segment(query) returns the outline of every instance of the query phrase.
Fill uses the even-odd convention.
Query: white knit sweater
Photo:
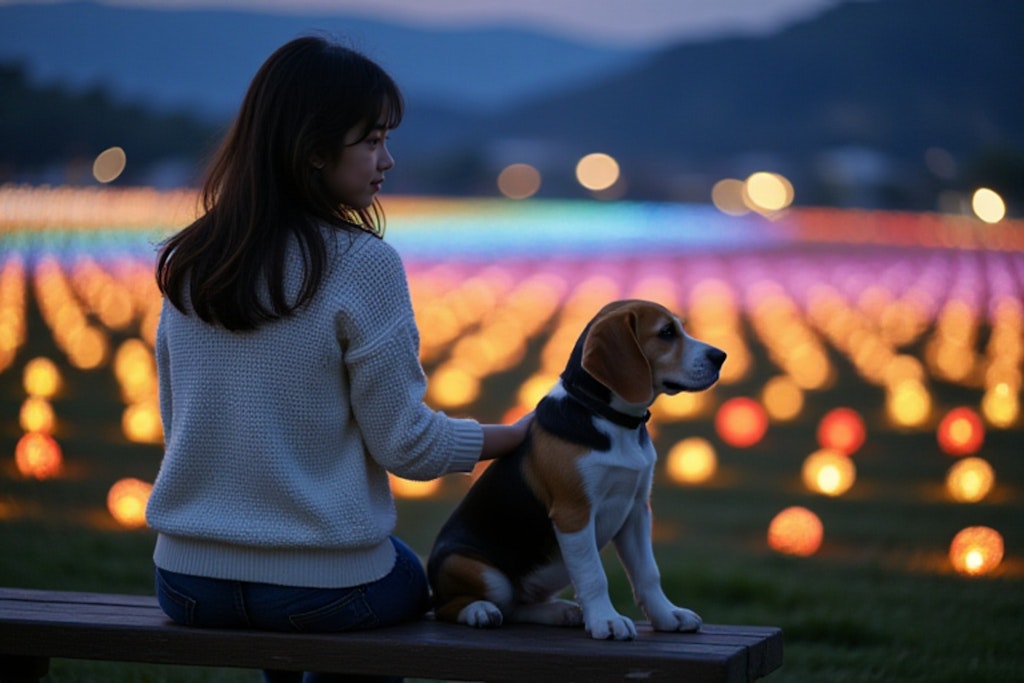
[[[395,556],[389,538],[397,518],[386,472],[412,479],[430,479],[450,472],[471,470],[479,457],[484,437],[477,421],[451,418],[423,404],[426,383],[418,354],[419,341],[403,266],[394,248],[372,234],[323,229],[331,253],[323,284],[313,300],[292,316],[241,334],[203,323],[195,314],[184,315],[165,300],[158,331],[156,352],[166,452],[147,507],[148,524],[159,533],[154,558],[158,567],[186,574],[296,586],[345,587],[373,581],[389,573]],[[290,293],[298,290],[302,262],[299,250],[292,248],[287,281]]]

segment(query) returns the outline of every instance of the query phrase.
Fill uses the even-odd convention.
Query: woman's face
[[[372,130],[365,138],[359,139],[365,128],[357,127],[350,130],[334,162],[325,162],[320,166],[323,178],[334,199],[341,205],[357,210],[369,208],[384,182],[385,172],[394,166],[394,161],[387,149],[386,144],[388,130],[383,124]]]

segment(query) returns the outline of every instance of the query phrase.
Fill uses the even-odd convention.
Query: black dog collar
[[[584,371],[571,372],[568,368],[561,376],[563,385],[569,397],[590,411],[599,415],[620,426],[631,429],[636,429],[645,424],[651,417],[650,411],[646,411],[642,416],[631,415],[612,408],[610,404],[611,396],[610,390]]]

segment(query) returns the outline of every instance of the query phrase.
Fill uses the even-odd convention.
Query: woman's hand
[[[482,424],[484,439],[480,460],[489,460],[501,457],[515,450],[525,439],[534,416],[533,410],[511,425],[501,424]]]

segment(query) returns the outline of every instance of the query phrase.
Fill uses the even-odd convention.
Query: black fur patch
[[[540,426],[550,433],[566,441],[585,446],[590,450],[607,451],[611,448],[611,442],[608,436],[595,427],[592,412],[579,402],[568,397],[554,398],[549,396],[541,400],[536,409],[535,418]]]
[[[547,511],[528,486],[523,471],[523,463],[530,439],[518,450],[495,461],[487,468],[440,531],[428,563],[428,576],[434,586],[440,565],[449,554],[456,553],[484,560],[498,569],[514,581],[526,576],[534,569],[546,564],[559,553],[557,540]],[[495,514],[474,514],[474,510],[489,510]]]

